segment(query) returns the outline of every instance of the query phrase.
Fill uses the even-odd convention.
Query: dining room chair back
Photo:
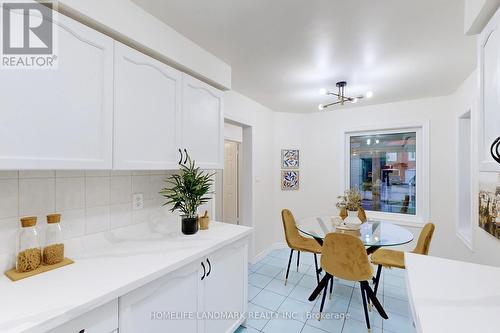
[[[362,298],[366,324],[369,333],[371,331],[370,322],[368,314],[368,307],[373,304],[383,319],[389,318],[386,313],[369,284],[373,276],[373,269],[370,263],[367,252],[363,243],[359,237],[346,233],[334,232],[326,235],[323,243],[321,261],[321,268],[325,271],[325,275],[317,289],[322,288],[323,294],[320,307],[319,320],[321,318],[327,292],[328,286],[332,287],[334,282],[334,276],[345,280],[359,282]],[[313,300],[317,293],[313,293],[309,299]]]
[[[370,280],[373,275],[373,270],[371,265],[365,248],[362,242],[359,238],[349,234],[335,232],[327,234],[324,240],[321,259],[321,267],[331,275],[345,280],[354,281],[363,281]]]
[[[428,255],[432,238],[434,233],[435,227],[436,226],[432,223],[427,223],[423,228],[419,236],[416,247],[415,248],[412,252],[412,253],[424,255]]]
[[[305,252],[309,252],[314,254],[314,258],[316,270],[316,279],[319,284],[319,275],[321,270],[318,265],[317,258],[317,254],[321,253],[321,246],[315,239],[302,236],[297,228],[296,221],[292,213],[289,209],[283,209],[281,213],[285,236],[286,243],[291,248],[285,279],[285,285],[287,284],[291,262],[294,251],[297,251],[297,272],[299,269],[300,255],[301,251]]]

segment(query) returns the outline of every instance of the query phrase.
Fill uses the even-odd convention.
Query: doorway
[[[239,147],[239,143],[231,140],[225,140],[224,147],[224,161],[223,184],[223,197],[222,201],[223,215],[223,223],[239,224]]]

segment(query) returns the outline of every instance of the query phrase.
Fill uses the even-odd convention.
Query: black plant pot
[[[196,217],[192,218],[184,217],[182,219],[182,233],[187,235],[191,235],[197,233],[199,228],[198,223],[198,218]]]

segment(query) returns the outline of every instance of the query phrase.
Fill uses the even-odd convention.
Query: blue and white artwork
[[[281,186],[282,190],[298,190],[299,188],[299,171],[297,170],[285,170],[281,171]]]
[[[297,149],[282,149],[281,151],[282,163],[282,168],[285,169],[294,169],[299,168],[299,150]]]

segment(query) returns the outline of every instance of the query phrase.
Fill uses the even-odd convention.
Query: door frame
[[[251,227],[254,227],[254,194],[253,181],[254,177],[253,156],[254,145],[253,138],[254,129],[252,124],[232,119],[226,115],[224,121],[230,124],[238,126],[242,128],[242,141],[239,146],[239,157],[238,161],[239,167],[239,190],[239,225]],[[255,255],[255,242],[254,233],[249,236],[248,255],[249,261],[252,261]]]

